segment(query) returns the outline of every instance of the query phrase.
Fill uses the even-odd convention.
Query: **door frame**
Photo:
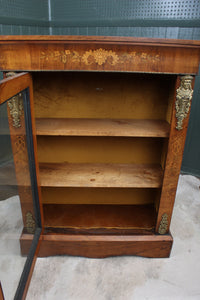
[[[27,144],[27,149],[29,161],[29,167],[31,180],[31,184],[33,197],[33,203],[35,215],[36,229],[24,267],[21,276],[15,295],[14,300],[24,300],[26,296],[31,279],[35,264],[38,254],[40,246],[42,234],[43,222],[43,218],[41,200],[41,194],[39,176],[39,168],[37,158],[37,146],[36,137],[35,122],[33,108],[33,93],[32,78],[30,73],[26,72],[22,72],[4,79],[0,81],[0,104],[2,104],[14,96],[20,93],[23,93],[24,99],[23,101],[24,105],[24,116],[26,132]]]

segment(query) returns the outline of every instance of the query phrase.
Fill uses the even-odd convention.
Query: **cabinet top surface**
[[[154,44],[166,46],[186,46],[184,47],[191,46],[195,46],[200,47],[200,40],[191,40],[169,39],[152,38],[134,37],[129,37],[107,36],[81,36],[75,35],[77,36],[67,35],[12,35],[0,35],[0,42],[9,42],[11,41],[22,42],[75,42],[79,43],[90,42],[99,43],[97,42],[104,43],[112,43],[116,44],[120,43],[127,44],[144,44],[149,45]]]

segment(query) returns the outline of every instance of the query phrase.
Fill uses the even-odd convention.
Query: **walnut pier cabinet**
[[[88,257],[104,257],[118,255],[136,255],[148,257],[169,257],[173,240],[169,230],[184,147],[193,92],[195,76],[198,72],[200,56],[200,41],[134,38],[67,36],[0,36],[0,70],[4,72],[4,78],[1,85],[1,93],[10,97],[12,86],[22,91],[24,80],[29,82],[31,113],[30,120],[33,129],[35,164],[42,222],[42,231],[38,256],[58,255],[62,254],[77,255]],[[20,123],[23,117],[23,112],[20,108],[20,99],[16,99],[8,105],[9,126],[12,133],[12,146],[16,168],[16,179],[20,181],[20,160],[23,155],[23,144],[18,148],[16,138],[22,128]],[[21,238],[21,250],[24,255],[31,241],[32,229],[34,222],[24,189],[19,190],[24,226]]]

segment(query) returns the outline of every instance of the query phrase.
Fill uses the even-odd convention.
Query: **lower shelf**
[[[173,240],[172,236],[170,234],[166,235],[140,235],[136,236],[132,235],[127,236],[109,235],[71,235],[51,234],[41,236],[41,243],[38,255],[39,257],[43,257],[57,255],[67,255],[80,256],[92,258],[103,258],[111,256],[128,255],[133,255],[154,258],[162,258],[169,257],[171,251]],[[27,246],[31,241],[32,235],[22,234],[20,241],[22,254],[26,254]]]
[[[156,213],[154,205],[60,205],[49,204],[43,205],[44,217],[44,224],[47,232],[68,233],[101,234],[128,234],[153,233],[156,221]]]

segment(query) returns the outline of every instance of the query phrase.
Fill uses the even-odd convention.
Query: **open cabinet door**
[[[35,161],[36,155],[36,144],[35,127],[33,113],[33,102],[32,79],[30,73],[22,73],[14,75],[11,73],[7,73],[8,77],[0,81],[0,279],[5,299],[25,299],[27,291],[39,248],[41,231],[40,196],[40,190],[38,182],[37,162]]]

